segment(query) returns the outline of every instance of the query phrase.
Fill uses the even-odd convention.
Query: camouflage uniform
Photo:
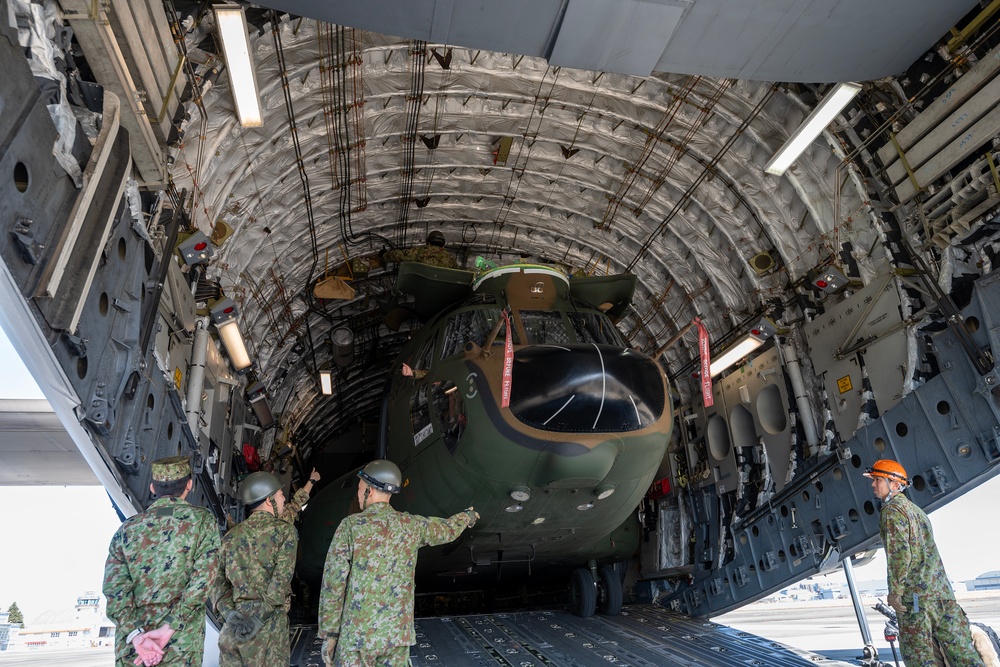
[[[900,630],[900,648],[907,667],[937,667],[940,663],[934,658],[933,641],[937,640],[952,667],[966,667],[982,664],[973,644],[966,615],[957,602],[934,541],[931,524],[925,513],[901,493],[893,496],[881,507],[880,530],[888,561],[888,591],[899,596],[908,611],[898,614]]]
[[[255,615],[264,623],[256,635],[247,641],[239,642],[228,624],[224,625],[219,637],[220,667],[242,665],[265,666],[284,666],[290,663],[290,647],[287,605],[290,595],[298,539],[295,530],[289,523],[263,511],[256,511],[227,533],[223,541],[222,564],[215,589],[215,606],[222,617],[234,610],[248,616]]]
[[[308,503],[311,494],[304,487],[296,491],[291,500],[285,504],[284,508],[280,514],[280,518],[293,525],[304,506]]]
[[[107,598],[107,616],[116,623],[115,650],[117,667],[133,667],[135,652],[125,638],[135,629],[153,630],[167,623],[175,632],[165,649],[161,665],[190,667],[202,665],[205,639],[205,604],[209,596],[209,587],[217,571],[220,542],[217,521],[207,509],[193,506],[181,498],[167,497],[157,500],[145,511],[126,520],[112,538],[106,563],[103,592]],[[156,481],[170,481],[191,475],[187,457],[175,457],[153,463],[153,476]]]
[[[445,268],[458,268],[458,264],[455,258],[444,248],[432,245],[425,245],[411,248],[390,250],[385,252],[383,259],[387,262],[397,262],[412,261]]]
[[[414,643],[413,605],[414,599],[414,571],[419,547],[446,543],[456,539],[470,523],[470,515],[464,511],[448,518],[424,517],[396,511],[388,503],[378,502],[359,513],[347,516],[339,525],[330,546],[325,565],[319,605],[319,634],[321,638],[338,636],[336,664],[345,667],[368,665],[404,666],[408,664],[409,646]]]

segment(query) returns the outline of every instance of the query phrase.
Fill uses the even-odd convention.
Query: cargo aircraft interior
[[[457,542],[421,554],[417,593],[451,594],[486,607],[524,604],[536,592],[559,590],[578,617],[620,614],[623,602],[641,601],[694,620],[714,617],[879,548],[879,512],[864,470],[882,457],[898,460],[911,475],[910,499],[930,512],[996,475],[1000,457],[1000,272],[1000,2],[920,0],[661,0],[331,0],[217,4],[171,0],[0,0],[0,323],[46,395],[46,404],[4,401],[0,422],[31,425],[39,445],[3,445],[0,483],[64,483],[94,474],[124,517],[149,505],[150,462],[163,456],[191,455],[197,479],[192,500],[212,510],[221,524],[244,517],[236,490],[245,473],[267,464],[293,492],[316,467],[323,479],[299,521],[298,615],[309,617],[327,546],[356,489],[358,468],[377,457],[396,461],[405,478],[397,509],[443,517],[475,504],[482,519]]]

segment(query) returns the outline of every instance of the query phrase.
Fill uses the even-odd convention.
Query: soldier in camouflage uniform
[[[319,636],[323,638],[323,659],[327,667],[335,663],[340,667],[402,667],[409,664],[409,646],[414,643],[413,604],[414,600],[413,581],[418,549],[422,546],[444,544],[457,538],[465,528],[472,527],[479,515],[471,507],[446,519],[417,516],[395,511],[389,504],[390,496],[401,489],[401,473],[394,463],[378,459],[359,471],[358,499],[362,512],[345,517],[337,529],[326,557],[319,607]]]
[[[410,248],[387,250],[382,257],[384,262],[401,262],[406,261],[417,262],[445,268],[458,268],[458,262],[445,248],[445,237],[440,231],[433,231],[428,234],[427,245]]]
[[[957,602],[933,538],[932,527],[926,514],[901,493],[909,483],[904,469],[898,462],[884,459],[876,462],[864,475],[872,479],[873,492],[881,500],[880,531],[886,553],[888,568],[888,603],[897,613],[900,631],[899,638],[901,651],[907,667],[936,667],[940,664],[933,653],[936,641],[952,667],[970,667],[982,664],[973,644],[966,614]]]
[[[270,472],[257,472],[248,476],[241,485],[240,496],[251,515],[225,535],[222,550],[222,568],[215,587],[215,606],[225,622],[219,638],[220,667],[244,665],[257,667],[286,666],[290,663],[290,647],[287,611],[298,540],[295,530],[290,523],[279,518],[284,506],[284,496],[279,479]]]
[[[286,502],[284,509],[281,513],[280,518],[293,525],[304,507],[308,503],[314,484],[320,481],[321,476],[315,468],[313,468],[305,485],[295,492],[291,501]]]
[[[153,461],[150,490],[158,497],[147,510],[126,520],[111,539],[102,589],[107,599],[107,616],[116,623],[115,651],[117,667],[132,667],[133,663],[191,667],[202,665],[205,639],[205,605],[209,597],[209,587],[217,570],[220,541],[217,521],[208,510],[190,505],[186,500],[192,486],[189,458],[181,456]]]

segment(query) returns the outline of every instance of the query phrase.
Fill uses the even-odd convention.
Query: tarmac
[[[64,667],[68,665],[75,667],[114,667],[114,654],[113,647],[103,647],[86,649],[55,649],[19,652],[0,652],[0,664],[4,667]]]
[[[559,611],[417,620],[423,636],[413,652],[414,665],[448,665],[436,651],[445,646],[461,655],[461,664],[506,664],[511,657],[521,658],[512,664],[560,665],[560,659],[576,652],[569,647],[575,641],[587,650],[584,659],[571,659],[566,664],[581,665],[620,662],[663,665],[730,664],[755,664],[751,657],[768,656],[770,664],[832,664],[795,654],[799,651],[815,653],[827,660],[855,664],[864,644],[850,599],[814,601],[759,602],[712,619],[712,623],[670,618],[665,611],[641,606],[626,608],[626,616],[608,624],[599,617],[586,621]],[[113,649],[107,648],[0,653],[0,667],[114,667]],[[1000,631],[1000,591],[958,593],[959,600],[971,620],[984,623]],[[872,639],[881,659],[892,664],[893,654],[883,635],[885,618],[872,608],[877,598],[865,598],[863,604]],[[296,627],[297,651],[292,655],[303,665],[318,662],[318,651],[311,645],[312,627]],[[642,631],[633,639],[623,624],[641,624]],[[506,634],[516,641],[495,642]],[[463,640],[452,647],[456,632]],[[727,626],[735,632],[713,626]],[[509,652],[517,647],[517,657]]]
[[[813,652],[829,658],[853,663],[861,655],[864,643],[851,600],[846,599],[808,601],[758,602],[721,616],[715,617],[712,621],[746,632],[765,637],[788,646]],[[1000,632],[1000,591],[979,591],[975,592],[957,592],[956,596],[971,621],[985,623]],[[871,638],[881,660],[893,663],[893,654],[890,645],[884,638],[885,617],[872,608],[879,598],[865,596],[862,601]],[[898,641],[895,645],[898,653]]]

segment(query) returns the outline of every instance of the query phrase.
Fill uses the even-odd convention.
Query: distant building
[[[1000,590],[1000,571],[991,571],[980,575],[975,580],[969,580],[965,582],[967,590],[971,591],[990,590]]]
[[[6,612],[0,612],[0,652],[7,650],[7,648],[12,636],[16,637],[20,624],[9,622],[9,614]]]
[[[104,614],[101,609],[99,595],[95,592],[88,592],[77,598],[77,602],[73,609],[53,610],[45,612],[21,629],[14,628],[5,647],[0,649],[8,651],[29,651],[47,649],[83,648],[106,646],[113,646],[115,625]],[[0,637],[4,631],[0,629]]]
[[[839,587],[834,587],[833,586],[820,588],[817,592],[817,599],[828,600],[836,599],[842,597],[840,591]]]

